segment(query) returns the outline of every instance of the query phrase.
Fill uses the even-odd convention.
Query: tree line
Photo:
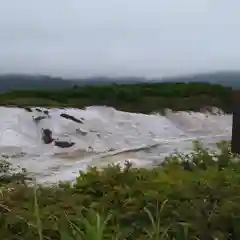
[[[171,108],[174,110],[198,110],[203,107],[210,106],[215,106],[221,108],[226,112],[231,112],[232,100],[232,95],[233,89],[230,87],[225,87],[219,84],[202,83],[198,82],[186,83],[175,83],[164,82],[160,83],[123,84],[89,85],[79,87],[76,85],[70,89],[28,90],[14,90],[0,94],[0,104],[4,105],[5,104],[18,103],[21,105],[31,105],[37,103],[48,106],[55,105],[78,107],[83,107],[91,105],[106,105],[118,108],[122,110],[127,110],[147,113],[145,112],[157,111],[166,108]]]

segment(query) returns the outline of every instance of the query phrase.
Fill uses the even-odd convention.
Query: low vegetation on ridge
[[[162,111],[167,108],[174,110],[185,110],[198,111],[207,106],[212,106],[217,107],[228,113],[232,111],[231,107],[232,97],[232,88],[222,86],[217,84],[203,83],[170,83],[165,82],[161,83],[121,84],[98,85],[82,86],[81,87],[75,86],[71,89],[57,90],[14,90],[0,94],[0,105],[11,105],[26,106],[30,105],[35,106],[41,106],[56,107],[61,106],[83,108],[87,106],[98,105],[104,105],[111,106],[123,111],[147,113]]]
[[[95,168],[91,168],[85,173],[80,173],[73,185],[69,183],[60,183],[55,186],[30,186],[24,178],[26,173],[11,175],[8,164],[4,163],[1,169],[0,180],[1,193],[0,198],[0,239],[41,239],[59,239],[64,240],[83,239],[88,240],[117,239],[176,239],[180,240],[185,239],[240,239],[240,207],[239,203],[240,195],[240,157],[231,154],[229,143],[225,142],[218,143],[218,151],[212,152],[203,148],[199,142],[195,142],[192,153],[186,154],[176,153],[170,156],[161,164],[151,169],[134,168],[127,161],[124,168],[117,165],[109,166],[100,171]]]

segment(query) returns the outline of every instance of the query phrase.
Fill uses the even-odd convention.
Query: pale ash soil
[[[125,160],[129,160],[136,166],[151,166],[160,162],[168,155],[176,149],[180,151],[189,151],[192,146],[192,141],[198,139],[202,141],[206,147],[214,148],[216,142],[223,140],[230,140],[231,136],[232,119],[232,115],[216,115],[204,113],[172,112],[169,110],[165,116],[137,114],[118,111],[112,108],[96,106],[86,108],[86,110],[74,109],[49,109],[48,117],[43,111],[47,109],[39,108],[41,111],[32,108],[33,112],[29,112],[24,109],[0,107],[0,150],[2,158],[6,158],[15,165],[19,165],[25,168],[36,177],[38,182],[45,183],[52,183],[62,180],[73,180],[80,170],[84,170],[89,166],[102,166],[112,163],[119,163],[123,164]],[[42,143],[42,129],[50,129],[54,138],[60,141],[70,141],[75,143],[72,147],[66,148],[61,148],[54,145],[54,143],[46,144]],[[77,122],[61,117],[62,112],[70,115],[77,119],[81,119],[82,123]],[[39,121],[33,120],[37,118]]]

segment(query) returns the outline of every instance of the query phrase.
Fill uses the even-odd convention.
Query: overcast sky
[[[160,77],[170,75],[221,70],[240,70],[240,0],[234,0],[0,0],[0,73],[37,73],[71,77],[93,75],[124,76],[128,75],[135,76]]]

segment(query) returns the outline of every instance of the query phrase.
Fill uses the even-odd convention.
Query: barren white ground
[[[145,167],[153,165],[163,161],[164,157],[177,150],[186,152],[192,149],[192,141],[198,139],[202,141],[206,147],[214,148],[216,142],[223,140],[230,140],[231,136],[232,119],[232,115],[214,115],[206,113],[180,112],[174,113],[170,111],[164,116],[158,115],[148,115],[131,113],[118,111],[112,108],[100,106],[92,106],[84,110],[76,109],[53,109],[49,110],[49,118],[43,119],[37,124],[33,121],[33,117],[45,115],[32,108],[34,112],[28,112],[24,109],[0,107],[0,152],[3,158],[7,158],[14,166],[18,165],[25,168],[41,183],[52,183],[62,180],[73,180],[80,170],[85,170],[89,166],[103,166],[112,163],[124,163],[125,160],[129,160],[136,166],[141,166]],[[73,147],[64,149],[57,147],[52,144],[47,145],[41,142],[41,128],[47,128],[53,131],[53,137],[63,140],[70,140],[76,143]],[[77,118],[84,118],[84,123],[82,124],[65,119],[60,116],[61,113],[66,113]],[[87,132],[82,134],[77,129]]]

